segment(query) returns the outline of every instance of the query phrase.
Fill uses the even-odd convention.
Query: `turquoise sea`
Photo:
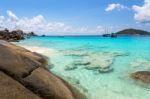
[[[69,82],[77,88],[82,92],[90,99],[150,99],[150,85],[145,84],[139,81],[133,80],[130,76],[131,73],[141,70],[146,70],[150,71],[150,37],[126,37],[110,38],[106,38],[98,36],[91,36],[63,37],[45,37],[33,37],[29,39],[23,40],[17,43],[17,44],[22,46],[32,51],[36,51],[49,57],[50,63],[49,69],[54,73],[60,76]]]

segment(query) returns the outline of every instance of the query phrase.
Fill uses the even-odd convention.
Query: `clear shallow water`
[[[130,74],[136,71],[141,70],[150,70],[150,37],[126,37],[112,38],[92,37],[89,36],[85,37],[33,37],[30,39],[24,40],[16,44],[18,44],[30,50],[35,51],[43,54],[48,56],[50,58],[50,62],[55,66],[49,70],[51,71],[67,80],[68,81],[82,92],[87,95],[89,99],[150,99],[150,85],[143,84],[142,82],[136,81],[130,78]],[[99,69],[90,70],[86,68],[93,67],[93,66],[110,67],[114,70],[107,73],[103,73],[99,72]],[[66,68],[75,66],[72,70],[66,70]],[[82,63],[89,63],[88,65]]]

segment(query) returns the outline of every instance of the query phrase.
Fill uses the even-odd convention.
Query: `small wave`
[[[50,48],[41,47],[37,46],[30,46],[20,45],[23,47],[33,52],[36,52],[44,55],[50,57],[56,56],[58,53],[58,51],[54,49]]]

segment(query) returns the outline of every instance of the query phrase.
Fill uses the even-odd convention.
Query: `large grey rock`
[[[0,88],[5,88],[6,87],[5,93],[7,92],[9,93],[13,90],[12,88],[22,88],[20,87],[21,85],[24,89],[18,89],[14,89],[15,92],[15,90],[19,93],[18,90],[20,91],[20,95],[14,92],[14,95],[12,98],[8,98],[12,96],[8,94],[9,95],[5,98],[2,94],[4,94],[0,89],[0,96],[4,97],[4,98],[0,98],[1,99],[37,99],[40,97],[43,99],[85,99],[85,96],[83,95],[77,90],[68,83],[59,77],[51,73],[46,67],[48,62],[47,61],[47,57],[44,56],[37,53],[31,52],[30,51],[23,48],[10,43],[4,41],[0,41],[0,75],[1,77],[1,72],[4,72],[6,75],[6,79],[9,76],[10,79],[7,79],[7,83],[8,82],[13,82],[12,80],[13,78],[15,82],[14,86],[8,86],[8,87],[3,85],[5,81],[4,77],[0,79]],[[29,91],[24,91],[24,90],[25,89],[28,90]],[[24,94],[23,95],[24,92],[28,92]],[[25,98],[24,98],[25,96],[26,95],[27,98]],[[31,94],[31,98],[28,98],[30,96]],[[16,86],[18,85],[19,87]],[[33,97],[32,95],[33,93]]]
[[[19,49],[16,50],[10,47],[8,47],[2,44],[0,44],[0,69],[8,73],[10,73],[8,74],[17,78],[19,77],[23,77],[27,75],[33,70],[35,69],[41,65],[41,63],[37,61],[32,57],[27,57],[29,56],[25,55],[26,51],[18,51]]]
[[[44,69],[43,68],[39,68],[35,70],[34,70],[28,77],[24,78],[25,82],[34,89],[35,89],[37,90],[33,90],[37,93],[39,93],[43,95],[43,97],[51,99],[74,99],[71,92],[68,88],[68,87],[63,84],[61,80],[55,77],[55,76]]]
[[[13,79],[6,74],[2,72],[0,72],[0,99],[41,99],[40,97],[36,95],[32,92],[26,88],[17,81]]]

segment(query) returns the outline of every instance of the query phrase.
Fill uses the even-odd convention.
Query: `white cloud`
[[[24,17],[26,18],[21,18],[13,24],[15,24],[15,27],[12,27],[16,29],[21,29],[25,31],[36,31],[34,32],[38,31],[44,27],[44,21],[45,21],[43,16],[41,15],[37,15],[39,16],[36,16],[32,18],[29,18],[31,19]]]
[[[134,16],[134,19],[138,22],[146,23],[150,23],[150,0],[144,0],[144,5],[143,6],[139,6],[135,5],[132,7],[135,12],[136,12]]]
[[[12,11],[8,10],[7,13],[8,17],[8,21],[12,21],[10,22],[17,21],[19,19]]]
[[[33,31],[34,32],[39,34],[54,35],[73,35],[78,34],[76,35],[83,34],[97,34],[104,33],[104,28],[101,26],[99,26],[91,28],[83,26],[84,27],[73,27],[75,26],[66,25],[65,23],[61,22],[47,22],[45,18],[41,15],[35,16],[31,18],[26,17],[20,18],[15,14],[11,11],[10,10],[8,11],[7,12],[8,17],[4,18],[3,16],[0,16],[0,23],[3,24],[3,27],[6,27],[10,29],[10,30],[17,29],[21,29],[27,32]]]
[[[105,11],[110,12],[108,11],[119,10],[119,11],[125,9],[130,9],[128,7],[118,3],[111,3],[113,4],[109,4],[105,10]]]
[[[0,24],[3,23],[4,19],[4,16],[0,16]]]

